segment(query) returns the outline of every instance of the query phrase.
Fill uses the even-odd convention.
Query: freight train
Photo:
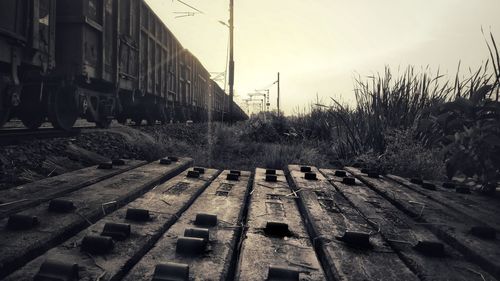
[[[182,46],[178,40],[143,0],[1,0],[0,5],[0,127],[11,118],[18,117],[29,129],[35,129],[48,119],[55,128],[70,130],[78,118],[84,118],[100,127],[108,127],[113,118],[123,123],[130,119],[138,125],[144,120],[149,124],[187,121],[202,122],[208,120],[241,120],[249,118],[238,105],[234,103],[232,117],[228,112],[230,101],[229,96],[210,78],[210,74],[193,54]]]

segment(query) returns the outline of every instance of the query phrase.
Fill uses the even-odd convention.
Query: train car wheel
[[[159,109],[159,120],[161,124],[165,124],[169,121],[168,120],[167,110],[165,106],[161,106],[160,104]]]
[[[19,115],[20,120],[22,121],[23,125],[29,129],[34,130],[38,129],[43,123],[45,120],[44,115],[36,114],[38,113],[33,113],[33,116],[29,116]]]
[[[0,110],[0,128],[4,126],[6,122],[8,122],[10,115],[10,108],[4,108]]]
[[[112,123],[112,119],[104,118],[99,118],[101,119],[96,122],[95,123],[98,128],[102,128],[104,129],[109,128],[111,123]]]
[[[151,126],[156,124],[156,119],[158,108],[159,107],[155,104],[150,103],[152,104],[145,103],[143,108],[144,116],[147,126]]]
[[[146,118],[146,122],[148,126],[151,126],[156,124],[156,120],[154,116],[152,115],[154,114],[148,114],[148,116]]]
[[[27,128],[34,130],[39,128],[45,120],[46,115],[45,112],[45,108],[43,100],[40,100],[39,87],[37,86],[26,86],[23,88],[23,92],[21,96],[21,102],[18,113],[18,117]]]
[[[140,126],[142,122],[143,118],[142,120],[142,117],[133,117],[132,120],[136,126]]]
[[[127,120],[127,118],[123,116],[120,116],[120,115],[116,117],[118,123],[124,125],[126,124]]]
[[[78,104],[74,90],[66,88],[60,88],[54,90],[50,92],[49,96],[48,111],[49,120],[50,120],[54,128],[56,128],[68,131],[73,127],[79,115],[79,111]]]

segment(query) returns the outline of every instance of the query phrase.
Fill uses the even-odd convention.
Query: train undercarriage
[[[14,117],[19,118],[26,127],[33,130],[38,128],[45,122],[49,121],[54,128],[70,131],[79,117],[95,123],[98,128],[108,128],[114,118],[121,124],[126,124],[128,119],[137,125],[144,124],[149,125],[191,121],[198,122],[208,121],[208,112],[200,107],[189,107],[174,103],[169,103],[162,98],[151,95],[140,96],[136,92],[122,91],[117,95],[112,91],[104,92],[82,87],[72,83],[60,83],[57,79],[41,81],[35,78],[29,83],[25,83],[21,86],[15,87],[10,83],[5,83],[7,79],[3,77],[0,87],[2,91],[0,98],[0,127]]]

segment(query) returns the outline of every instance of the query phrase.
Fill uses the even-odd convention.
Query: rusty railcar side
[[[124,0],[121,5],[125,6],[123,9],[127,11],[126,6],[135,7],[129,10],[131,16],[122,16],[123,19],[132,22],[138,26],[139,33],[136,39],[138,48],[137,62],[133,62],[137,68],[137,74],[134,78],[135,82],[133,88],[124,88],[120,83],[120,101],[123,108],[120,108],[117,113],[117,119],[121,122],[125,122],[127,118],[131,118],[138,125],[145,119],[149,125],[158,121],[163,123],[170,119],[167,108],[169,101],[171,101],[170,95],[175,94],[176,90],[175,84],[176,70],[175,52],[180,44],[173,35],[154,12],[144,1],[136,0]]]
[[[123,124],[129,119],[140,125],[144,119],[148,124],[189,121],[201,122],[208,120],[210,115],[216,120],[243,119],[237,105],[234,116],[226,116],[229,110],[229,100],[226,93],[213,83],[208,72],[197,58],[182,45],[144,0],[57,0],[57,13],[55,0],[12,1],[6,0],[1,2],[0,37],[0,67],[2,78],[0,82],[0,125],[14,113],[31,129],[37,128],[48,118],[54,127],[68,130],[72,128],[77,119],[83,117],[101,127],[108,127],[113,117]],[[208,114],[210,103],[214,108],[214,114]]]
[[[210,74],[204,67],[201,63],[194,55],[190,54],[192,58],[191,62],[192,64],[192,72],[191,91],[192,89],[191,97],[188,104],[188,108],[190,109],[190,116],[193,121],[198,122],[202,122],[208,120],[208,98],[210,91]]]
[[[78,1],[59,1],[58,26],[58,39],[60,56],[58,70],[70,76],[67,80],[76,81],[80,96],[79,106],[83,106],[84,115],[90,120],[106,127],[114,114],[123,123],[128,117],[138,123],[145,119],[149,123],[167,120],[167,87],[170,54],[169,43],[180,44],[175,40],[171,40],[172,34],[143,0],[108,0],[104,1],[88,0]],[[71,48],[64,48],[68,41],[75,45]]]
[[[120,26],[118,1],[108,0],[103,1],[93,0],[59,0],[57,4],[56,55],[57,65],[56,70],[53,74],[54,80],[58,82],[50,90],[56,98],[49,102],[49,116],[54,126],[64,129],[70,129],[78,117],[82,116],[102,127],[107,127],[111,121],[116,103],[116,87],[119,83],[118,50],[120,45],[119,34]],[[64,112],[64,108],[72,108],[71,112]]]
[[[22,0],[5,0],[0,2],[0,127],[7,121],[12,114],[18,115],[27,127],[32,127],[41,121],[39,116],[44,113],[42,109],[37,107],[42,101],[43,77],[55,66],[55,17],[56,9],[55,0],[36,0],[32,1]]]

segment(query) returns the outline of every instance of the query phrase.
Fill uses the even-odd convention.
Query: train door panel
[[[54,54],[55,48],[55,0],[39,0],[35,1],[21,0],[2,0],[2,8],[0,11],[0,37],[5,37],[15,39],[11,42],[19,42],[18,47],[29,47],[34,50],[33,55],[23,57],[24,63],[31,65],[41,66],[44,71],[54,66],[55,62],[55,58]],[[11,62],[12,58],[10,45],[1,43],[0,46],[0,61],[5,62]]]
[[[168,91],[167,86],[168,76],[167,72],[168,68],[168,63],[167,59],[168,55],[167,51],[164,49],[162,51],[162,93],[162,97],[166,100],[167,95]]]
[[[34,31],[34,35],[38,31],[38,49],[40,53],[39,61],[42,65],[44,69],[49,68],[53,68],[55,65],[55,22],[56,0],[40,0],[39,5],[38,21],[36,23],[39,27]],[[35,59],[34,64],[38,63]]]
[[[148,78],[148,41],[147,34],[143,32],[141,32],[140,49],[140,74],[140,88],[143,93],[147,92]]]
[[[57,3],[57,32],[58,56],[63,57],[62,61],[68,64],[76,59],[74,54],[80,54],[81,60],[81,69],[76,71],[75,75],[82,75],[88,78],[96,78],[111,81],[113,76],[114,69],[113,64],[115,60],[114,56],[116,44],[116,28],[117,20],[114,18],[116,1],[112,0],[97,0],[63,1],[59,0]],[[74,48],[68,48],[77,37],[81,38],[81,48],[75,50]],[[73,69],[73,65],[62,66],[62,69]],[[69,60],[66,58],[73,58]]]
[[[161,46],[155,42],[154,47],[155,45],[155,58],[154,63],[155,63],[154,67],[155,81],[155,85],[154,94],[158,96],[160,96],[161,90],[161,79],[160,81],[161,75],[161,56],[160,49],[161,51]]]
[[[134,45],[135,49],[130,55],[129,66],[129,74],[133,74],[137,81],[138,76],[139,68],[138,70],[139,62],[139,53],[138,55],[139,49],[138,50],[139,44],[138,45],[140,34],[140,15],[139,17],[140,9],[140,0],[131,0],[130,19],[130,35]]]
[[[161,52],[160,54],[161,49],[160,38],[162,24],[161,26],[160,22],[155,15],[153,23],[154,27],[154,34],[153,32],[154,40],[155,57],[154,60],[154,70],[155,80],[154,89],[154,93],[156,96],[160,96],[161,90]]]
[[[83,66],[84,74],[90,78],[98,78],[102,77],[103,72],[102,68],[103,64],[103,55],[102,33],[104,32],[103,27],[103,12],[102,1],[94,0],[83,1],[83,56]],[[57,11],[63,13],[65,11]],[[73,21],[73,18],[68,20]]]
[[[147,93],[153,93],[154,89],[153,87],[154,83],[154,71],[153,73],[154,67],[154,53],[155,55],[154,48],[154,41],[148,36],[148,64],[147,74],[148,78],[147,83]]]
[[[114,0],[105,0],[105,8],[104,17],[105,21],[104,28],[104,69],[103,78],[108,81],[113,81],[114,74],[116,37],[116,32],[114,7]]]
[[[122,0],[120,6],[120,22],[119,26],[120,30],[119,39],[120,44],[119,51],[119,63],[121,87],[131,90],[137,87],[136,82],[138,77],[137,76],[138,54],[139,49],[137,40],[138,36],[137,31],[138,22],[137,21],[139,17],[137,15],[138,11],[137,7],[138,1],[134,0]]]
[[[28,0],[2,0],[2,5],[3,9],[0,12],[0,34],[3,36],[7,36],[26,40],[26,20],[28,17]]]
[[[140,32],[139,30],[140,36],[140,54],[139,63],[140,75],[139,73],[140,81],[139,88],[144,95],[148,90],[148,64],[149,60],[148,55],[148,36],[147,32],[149,19],[149,12],[147,7],[144,2],[140,1]]]
[[[99,56],[100,44],[100,34],[89,28],[85,28],[83,32],[84,32],[83,41],[83,62],[84,74],[86,74],[91,78],[97,78],[100,66],[100,62],[101,60]]]

